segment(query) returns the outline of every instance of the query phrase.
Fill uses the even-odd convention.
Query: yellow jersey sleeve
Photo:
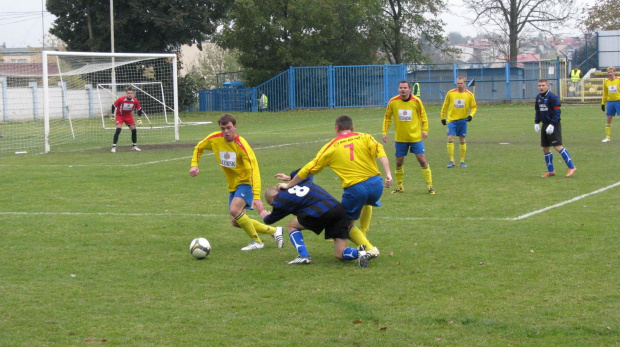
[[[205,150],[212,150],[210,138],[211,139],[215,136],[221,135],[221,131],[217,131],[219,132],[214,132],[210,134],[202,140],[195,146],[192,157],[190,166],[198,166],[200,159],[202,155]]]

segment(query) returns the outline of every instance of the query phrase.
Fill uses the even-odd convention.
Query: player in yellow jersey
[[[229,193],[229,210],[233,226],[242,228],[250,238],[252,242],[247,246],[240,249],[244,251],[262,249],[264,245],[257,233],[271,234],[278,247],[282,248],[284,244],[282,227],[271,227],[250,218],[244,213],[246,208],[256,207],[260,214],[264,209],[260,199],[261,191],[261,179],[257,160],[253,151],[247,141],[236,132],[237,126],[235,117],[230,114],[223,114],[218,120],[220,131],[213,132],[195,146],[191,162],[190,176],[194,177],[199,174],[198,164],[205,149],[214,151],[216,161],[224,172],[227,180]]]
[[[441,121],[444,126],[447,126],[447,149],[449,157],[449,161],[448,168],[455,167],[454,154],[454,136],[459,136],[460,143],[459,147],[460,157],[460,167],[468,167],[465,163],[465,156],[467,147],[466,142],[466,135],[468,128],[468,122],[470,122],[477,111],[477,107],[474,95],[466,87],[465,78],[460,75],[457,79],[457,88],[449,91],[446,95],[443,106],[441,110]]]
[[[388,138],[387,134],[393,118],[394,122],[395,132],[396,166],[395,175],[397,186],[393,193],[402,193],[404,190],[403,182],[404,176],[404,159],[408,151],[415,154],[418,161],[421,166],[421,170],[427,184],[428,193],[432,195],[437,194],[432,185],[432,175],[430,167],[426,159],[423,139],[427,138],[429,129],[427,115],[421,99],[411,94],[410,85],[408,81],[401,81],[399,84],[399,95],[394,97],[389,102],[384,117],[382,132],[383,134],[383,142],[387,144]]]
[[[611,129],[613,116],[620,115],[620,78],[616,77],[616,71],[614,67],[609,67],[607,70],[609,78],[604,81],[603,88],[603,93],[601,109],[605,112],[606,110],[607,121],[605,130],[606,136],[601,142],[611,142]]]
[[[294,176],[290,182],[277,184],[279,189],[288,189],[295,186],[309,175],[319,173],[326,167],[330,167],[340,178],[340,183],[344,190],[341,203],[345,207],[349,221],[349,239],[357,245],[364,248],[373,257],[379,256],[379,250],[366,239],[361,229],[355,226],[355,221],[360,219],[361,227],[367,232],[372,212],[372,206],[381,206],[380,201],[384,186],[389,188],[392,183],[392,178],[388,159],[383,146],[379,143],[370,134],[354,132],[353,121],[349,115],[341,115],[336,119],[335,126],[337,136],[320,150],[314,159],[308,163]],[[385,183],[382,179],[375,158],[379,160],[385,172]]]

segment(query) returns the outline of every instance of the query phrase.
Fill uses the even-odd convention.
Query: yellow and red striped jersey
[[[395,141],[400,142],[417,142],[422,140],[422,132],[428,133],[428,121],[425,109],[421,100],[412,94],[409,100],[405,101],[401,99],[399,94],[390,100],[385,112],[382,132],[386,136],[393,118],[395,129]]]
[[[604,104],[608,101],[616,101],[620,100],[620,78],[615,78],[612,80],[608,78],[604,82],[603,87],[603,91],[602,104]]]
[[[441,112],[441,119],[446,119],[447,123],[458,120],[467,118],[469,115],[474,116],[477,110],[477,106],[474,95],[468,89],[463,92],[459,92],[458,89],[451,89],[446,95]]]
[[[240,184],[250,184],[252,188],[254,199],[260,199],[261,191],[261,181],[258,163],[255,155],[252,149],[246,140],[238,134],[232,142],[226,142],[220,130],[210,134],[195,146],[191,162],[191,166],[197,166],[204,151],[205,150],[213,150],[215,158],[225,174],[230,192],[235,191]]]
[[[350,133],[340,134],[321,149],[313,160],[306,164],[297,174],[300,178],[304,179],[310,174],[316,174],[321,171],[326,167],[330,167],[340,178],[341,187],[345,188],[364,181],[369,178],[380,174],[375,158],[385,157],[386,153],[382,144],[378,143],[371,135],[364,133],[348,132]]]

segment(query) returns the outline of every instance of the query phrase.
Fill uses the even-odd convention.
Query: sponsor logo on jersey
[[[220,165],[224,167],[232,168],[236,168],[236,153],[234,152],[220,151]]]

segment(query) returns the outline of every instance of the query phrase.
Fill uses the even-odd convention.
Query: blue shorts
[[[416,142],[395,142],[395,157],[403,157],[407,155],[408,151],[416,155],[425,154],[425,149],[423,141]]]
[[[252,188],[250,185],[246,184],[242,184],[238,186],[237,185],[237,189],[229,194],[229,206],[230,206],[234,197],[238,197],[242,199],[246,202],[246,209],[248,209],[252,210],[253,195]]]
[[[360,217],[362,209],[364,205],[381,206],[381,202],[379,200],[383,192],[383,180],[381,176],[377,175],[369,178],[367,180],[351,186],[344,189],[344,192],[342,196],[342,204],[345,208],[349,220],[358,220]]]
[[[467,130],[468,124],[467,119],[462,119],[454,121],[447,123],[447,135],[452,136],[466,137]]]
[[[606,116],[613,116],[620,115],[620,101],[607,101],[606,110]]]

